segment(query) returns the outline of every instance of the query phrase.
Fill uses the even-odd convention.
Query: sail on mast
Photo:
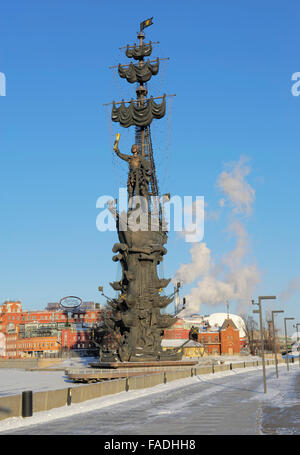
[[[118,108],[114,102],[113,104],[112,113],[111,119],[115,122],[119,122],[122,127],[127,128],[133,126],[145,127],[151,124],[151,123],[154,118],[157,119],[164,117],[166,110],[166,106],[165,95],[161,104],[157,103],[151,98],[147,100],[138,100],[138,102],[132,100],[127,108],[123,100]]]
[[[159,70],[159,59],[157,59],[155,64],[152,65],[149,60],[141,66],[131,63],[127,68],[122,67],[122,65],[118,65],[118,73],[121,78],[125,78],[130,83],[136,83],[134,82],[144,83],[149,81],[153,75],[157,75]]]

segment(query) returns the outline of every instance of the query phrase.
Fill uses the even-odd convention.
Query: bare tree
[[[270,352],[274,353],[274,349],[276,349],[276,352],[280,352],[280,343],[278,335],[279,331],[279,330],[274,323],[274,328],[275,332],[275,344],[274,342],[274,337],[272,319],[272,312],[266,310],[265,315],[265,325],[264,329],[265,349]]]
[[[249,349],[251,354],[254,355],[257,348],[258,338],[259,340],[258,331],[258,324],[255,320],[251,315],[244,314],[239,316],[243,319],[244,323],[241,328],[245,331],[246,335],[246,345],[247,345]]]

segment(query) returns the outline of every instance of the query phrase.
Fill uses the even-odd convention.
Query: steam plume
[[[250,215],[255,197],[255,191],[246,180],[251,170],[246,157],[240,157],[239,161],[228,164],[217,180],[217,186],[223,195],[219,206],[223,208],[227,206],[231,209],[230,220],[227,230],[235,240],[235,245],[232,250],[224,254],[217,265],[212,256],[212,252],[204,242],[191,245],[191,262],[180,266],[174,277],[174,282],[180,281],[186,285],[196,282],[186,297],[187,305],[184,315],[199,313],[202,304],[214,305],[224,303],[228,300],[233,300],[237,302],[239,307],[249,304],[255,287],[260,282],[260,272],[255,263],[248,264],[244,262],[251,251],[249,237],[244,224],[237,216],[244,215]]]

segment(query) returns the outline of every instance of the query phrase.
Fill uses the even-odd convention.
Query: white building
[[[206,322],[209,324],[212,330],[216,330],[223,325],[225,319],[230,318],[234,323],[239,330],[240,339],[246,336],[245,328],[245,324],[243,320],[240,316],[234,314],[222,313],[214,313],[210,315],[204,316],[195,314],[190,317],[184,318],[185,326],[190,327],[192,326],[202,328]]]

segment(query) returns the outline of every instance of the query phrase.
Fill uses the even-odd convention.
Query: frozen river
[[[26,419],[13,418],[0,422],[0,434],[48,435],[217,435],[294,434],[300,434],[300,370],[298,365],[293,365],[288,373],[284,364],[279,367],[279,379],[276,378],[274,367],[267,367],[267,394],[263,393],[262,373],[261,368],[257,369],[238,370],[194,377],[175,381],[140,391],[133,390],[108,397],[104,397],[80,404],[40,413]]]

